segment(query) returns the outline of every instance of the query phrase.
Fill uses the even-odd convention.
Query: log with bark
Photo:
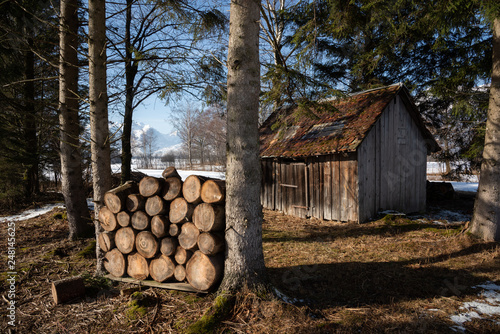
[[[142,179],[139,184],[139,192],[142,196],[147,197],[149,197],[160,194],[163,188],[164,182],[165,182],[163,178],[157,178],[149,176],[147,176]]]
[[[203,202],[213,204],[217,204],[225,202],[225,181],[223,180],[211,179],[204,182],[201,189],[201,198]]]
[[[164,188],[162,192],[162,196],[165,200],[170,201],[171,201],[176,198],[182,196],[182,189],[183,183],[181,179],[177,177],[170,177],[166,179],[165,178],[165,183]]]
[[[101,250],[104,252],[108,252],[115,247],[115,232],[108,231],[104,231],[106,232],[99,233],[98,240],[99,245]]]
[[[224,259],[222,255],[214,256],[209,256],[204,254],[200,251],[196,251],[186,265],[186,277],[189,283],[196,289],[204,291],[212,289],[219,282],[222,277]]]
[[[170,223],[167,218],[166,216],[158,215],[155,216],[151,218],[151,232],[158,238],[162,238],[168,235]]]
[[[137,211],[144,210],[146,200],[143,195],[137,194],[129,194],[127,198],[126,203],[126,207],[128,211],[133,213]]]
[[[131,221],[131,225],[134,229],[139,230],[145,230],[149,228],[150,226],[150,221],[151,219],[149,215],[142,211],[136,211],[132,216]]]
[[[127,181],[126,183],[105,193],[104,196],[104,203],[107,208],[112,212],[116,214],[117,213],[125,209],[126,202],[128,195],[138,192],[137,184],[132,181]]]
[[[198,240],[198,247],[200,251],[207,255],[214,255],[225,250],[225,242],[223,233],[212,233],[204,232],[199,235]]]
[[[186,201],[190,203],[197,204],[202,202],[201,195],[201,190],[203,183],[208,179],[204,177],[197,175],[189,175],[185,180],[183,184],[182,189],[183,196]]]
[[[160,252],[164,255],[168,256],[172,256],[175,254],[178,244],[178,242],[176,238],[175,238],[166,237],[161,240],[160,245]]]
[[[148,259],[152,258],[156,256],[159,250],[159,243],[157,239],[151,232],[147,231],[142,231],[137,234],[135,242],[136,251],[145,258]]]
[[[78,276],[52,282],[51,287],[52,296],[56,305],[64,303],[75,299],[81,297],[85,294],[85,288],[84,283],[82,277]]]
[[[171,167],[166,167],[164,171],[162,173],[162,177],[165,179],[167,179],[171,177],[176,177],[180,179],[180,176],[177,171],[175,167],[169,166]]]
[[[188,222],[188,223],[183,224],[181,228],[181,232],[178,237],[178,241],[180,246],[185,249],[188,250],[196,250],[197,248],[197,242],[199,234],[200,233],[197,227],[192,223]]]
[[[219,205],[215,205],[207,203],[200,203],[194,210],[192,219],[197,228],[204,232],[219,231],[223,231],[225,227],[225,210],[223,206]]]
[[[155,281],[160,282],[164,282],[171,278],[173,278],[176,265],[173,260],[169,257],[162,254],[150,261],[149,267],[149,274]]]
[[[179,197],[175,199],[170,203],[169,214],[169,218],[170,222],[175,224],[185,222],[191,220],[193,212],[195,208],[194,204],[188,203],[183,197]]]
[[[116,216],[117,221],[120,226],[122,227],[126,227],[130,225],[131,215],[126,211],[120,211]]]
[[[133,253],[127,256],[127,273],[129,276],[139,280],[144,280],[148,278],[149,274],[149,264],[148,260],[138,253]]]
[[[98,216],[101,227],[106,231],[113,231],[117,229],[119,227],[117,221],[115,214],[105,206],[101,208],[101,209]]]
[[[162,215],[166,214],[168,212],[169,206],[168,202],[167,202],[161,197],[157,195],[151,197],[149,197],[146,202],[145,209],[146,213],[151,216]]]
[[[125,274],[127,266],[126,257],[118,248],[115,248],[105,254],[104,261],[104,266],[107,271],[112,275],[116,277],[121,277]]]
[[[129,227],[125,227],[117,230],[115,234],[115,243],[117,248],[121,253],[125,254],[129,254],[135,250],[135,240],[137,232],[133,228]]]

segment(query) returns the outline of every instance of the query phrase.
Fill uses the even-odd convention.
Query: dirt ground
[[[454,333],[457,329],[450,317],[463,312],[462,303],[477,300],[478,292],[474,286],[488,282],[500,282],[500,248],[498,244],[479,241],[467,234],[467,221],[449,222],[437,217],[444,210],[471,215],[473,197],[464,195],[459,198],[430,203],[428,214],[409,217],[389,215],[362,225],[331,222],[314,219],[300,219],[268,211],[264,212],[263,243],[266,266],[275,295],[243,292],[238,295],[236,305],[223,320],[214,324],[209,333]],[[8,295],[11,290],[9,283],[7,223],[1,223],[0,248],[2,259],[0,293],[2,297],[0,332],[25,333],[184,333],[213,303],[216,294],[204,295],[144,287],[131,295],[124,290],[135,286],[93,277],[95,265],[92,240],[68,241],[67,223],[62,210],[55,210],[39,217],[16,223],[15,285],[16,315],[15,326],[9,326]],[[87,287],[85,297],[62,305],[54,305],[50,288],[52,281],[81,274]],[[467,331],[473,333],[500,333],[500,316],[485,316],[462,324]]]

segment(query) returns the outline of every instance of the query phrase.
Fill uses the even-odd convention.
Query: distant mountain
[[[181,149],[181,140],[178,136],[176,131],[169,134],[165,134],[160,132],[150,125],[139,122],[133,122],[132,127],[132,140],[137,143],[141,143],[143,135],[146,133],[151,136],[152,134],[153,142],[153,148],[156,154],[163,155],[171,151],[177,151]],[[140,148],[136,148],[133,153],[135,155]]]

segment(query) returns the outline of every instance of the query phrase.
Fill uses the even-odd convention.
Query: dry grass
[[[239,333],[433,333],[452,332],[450,315],[458,313],[461,303],[477,299],[477,291],[470,287],[488,281],[500,281],[500,249],[497,243],[484,243],[466,234],[463,224],[438,226],[424,220],[411,220],[399,217],[387,217],[362,225],[334,223],[315,219],[304,220],[272,212],[265,212],[263,244],[270,282],[282,293],[296,301],[292,305],[266,295],[244,292],[239,295],[234,308],[228,317],[217,326],[216,332]],[[130,286],[92,277],[95,260],[82,256],[82,251],[89,245],[89,240],[67,241],[67,222],[52,212],[38,218],[16,224],[17,258],[17,333],[181,333],[204,313],[214,300],[214,295],[202,296],[180,292],[146,288],[134,297],[120,295],[119,290]],[[74,275],[83,275],[87,289],[86,297],[68,304],[54,306],[50,292],[50,282]],[[466,324],[467,329],[474,333],[500,332],[500,326],[491,320],[478,320]],[[3,333],[8,328],[4,303],[1,310]],[[3,263],[6,263],[6,244],[2,241],[0,247]],[[7,287],[3,273],[0,294],[5,295]],[[6,224],[1,224],[2,238],[6,238]]]

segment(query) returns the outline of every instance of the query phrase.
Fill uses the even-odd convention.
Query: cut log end
[[[115,248],[105,254],[104,261],[104,266],[107,271],[112,275],[116,277],[120,277],[124,276],[127,267],[126,262],[126,256],[122,253],[116,248]]]
[[[197,227],[192,223],[189,223],[189,222],[182,225],[180,234],[178,237],[179,245],[185,249],[188,250],[196,250],[197,248],[197,244],[199,233],[200,233]]]
[[[197,204],[202,201],[201,196],[201,190],[202,186],[206,179],[206,178],[201,176],[195,175],[189,175],[185,180],[183,184],[182,190],[183,196],[186,201],[190,203]]]
[[[147,176],[142,179],[139,184],[139,192],[142,196],[147,197],[149,197],[160,194],[163,188],[164,183],[164,179]]]
[[[125,227],[116,231],[115,236],[115,242],[116,246],[120,252],[124,254],[128,254],[134,251],[135,249],[135,243],[136,233],[137,233],[133,228],[129,227]]]
[[[173,277],[174,277],[174,273],[176,265],[172,259],[165,255],[161,255],[156,258],[152,260],[149,266],[149,271],[150,275],[155,281],[159,282],[163,282]]]
[[[186,265],[186,277],[189,283],[196,289],[203,291],[209,290],[215,287],[222,277],[223,271],[223,256],[207,256],[200,251],[196,251]]]
[[[212,204],[219,203],[223,203],[225,199],[225,180],[208,180],[203,183],[201,190],[201,198],[203,202]]]
[[[99,211],[98,217],[101,227],[106,231],[112,231],[116,230],[119,226],[115,215],[108,207],[104,206]]]
[[[182,189],[183,183],[181,179],[177,177],[170,177],[165,180],[165,184],[162,192],[162,196],[165,200],[170,201],[171,201],[178,197],[182,196]]]
[[[207,203],[201,203],[194,210],[192,219],[197,228],[204,232],[219,231],[223,231],[225,227],[225,211],[223,206],[219,205],[215,205]]]
[[[149,274],[149,264],[148,260],[138,253],[135,253],[128,255],[127,260],[128,264],[127,265],[127,273],[129,276],[139,280],[144,280],[148,278]]]
[[[147,231],[143,231],[138,233],[136,237],[135,243],[135,247],[138,253],[144,257],[144,258],[148,259],[152,258],[156,256],[159,250],[159,243],[155,236],[151,232]]]

